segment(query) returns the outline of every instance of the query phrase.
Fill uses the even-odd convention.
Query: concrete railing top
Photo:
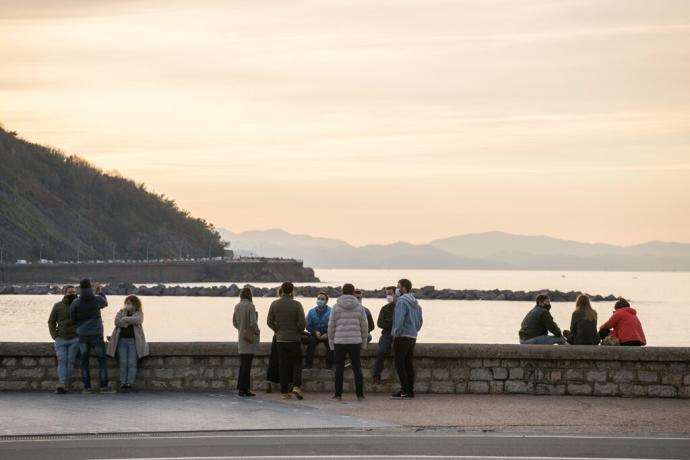
[[[427,344],[421,343],[415,347],[415,356],[419,358],[506,359],[585,360],[620,361],[663,361],[690,362],[690,347],[650,347],[590,346],[549,346],[498,344]],[[151,356],[237,356],[237,342],[152,342],[150,346]],[[0,342],[0,357],[45,356],[54,356],[53,342]],[[263,342],[260,346],[256,356],[267,356],[270,351],[270,343]],[[374,355],[376,351],[376,344],[370,344],[366,355]]]

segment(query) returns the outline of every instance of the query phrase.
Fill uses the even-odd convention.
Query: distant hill
[[[371,268],[486,269],[594,270],[690,271],[690,244],[653,242],[627,247],[604,244],[581,243],[544,236],[527,236],[496,232],[462,235],[433,241],[425,245],[416,245],[401,243],[355,247],[341,240],[317,238],[306,235],[294,235],[281,230],[256,231],[235,233],[222,228],[218,230],[225,240],[231,242],[235,251],[247,254],[303,258],[306,265],[322,268]]]
[[[0,248],[5,262],[21,259],[35,261],[41,257],[51,260],[76,260],[78,251],[81,260],[112,259],[114,246],[116,259],[144,259],[148,250],[149,258],[201,257],[222,255],[224,248],[219,235],[209,222],[191,217],[188,212],[179,209],[172,199],[148,191],[143,185],[117,175],[104,172],[77,156],[68,156],[55,149],[27,142],[0,127]]]

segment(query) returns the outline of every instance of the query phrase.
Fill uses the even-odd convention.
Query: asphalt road
[[[576,459],[690,459],[690,436],[617,436],[499,433],[468,433],[449,431],[379,428],[366,430],[320,430],[235,432],[124,434],[104,435],[0,437],[0,460],[162,459],[198,459],[213,460],[262,457],[290,459],[305,458],[450,458],[492,460],[511,459],[569,460]]]

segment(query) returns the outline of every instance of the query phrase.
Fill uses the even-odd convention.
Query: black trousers
[[[302,384],[302,355],[300,342],[277,342],[281,393],[285,394],[289,392],[290,383],[300,388]]]
[[[415,374],[413,365],[414,351],[416,339],[407,337],[395,337],[393,346],[395,366],[399,378],[402,394],[414,395],[414,386]]]
[[[332,350],[330,350],[328,340],[321,340],[317,339],[315,335],[311,334],[306,338],[307,346],[305,360],[305,367],[312,368],[314,355],[316,348],[319,344],[323,344],[326,349],[326,362],[325,364],[326,368],[331,369],[333,365],[334,354]]]
[[[361,344],[335,344],[334,356],[335,360],[335,396],[342,396],[343,388],[344,371],[346,356],[348,354],[351,361],[351,366],[354,374],[356,391],[356,396],[363,396],[363,378],[360,355]]]
[[[251,371],[254,354],[240,354],[240,364],[237,388],[240,392],[250,392],[250,381]]]

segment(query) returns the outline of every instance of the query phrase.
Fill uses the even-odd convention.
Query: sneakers
[[[351,367],[351,360],[347,359],[344,365],[345,368],[347,368]]]
[[[65,385],[58,385],[55,390],[55,394],[63,394],[67,393],[67,391],[64,386]]]
[[[132,385],[128,384],[122,384],[119,389],[119,392],[122,393],[128,393],[132,391]]]
[[[92,394],[93,392],[91,388],[83,388],[81,392],[83,394]]]
[[[102,394],[113,394],[117,392],[112,388],[109,386],[104,386],[106,387],[101,387],[99,391]]]
[[[392,399],[396,399],[407,400],[412,399],[414,398],[414,394],[408,394],[401,392],[403,391],[399,391],[390,396]]]
[[[241,397],[254,397],[257,395],[249,391],[241,391],[237,394]]]
[[[331,397],[331,399],[337,402],[341,402],[342,400],[342,396],[338,395],[335,395]]]
[[[303,400],[304,398],[300,387],[296,386],[295,386],[292,391],[292,392],[296,397],[299,400]]]

